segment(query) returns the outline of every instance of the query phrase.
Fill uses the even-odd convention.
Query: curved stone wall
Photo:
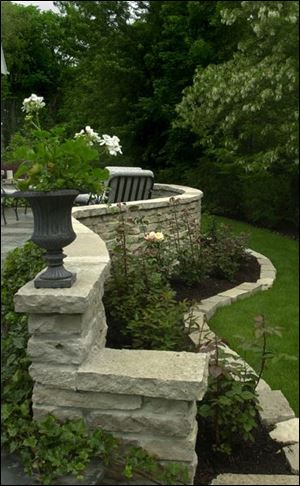
[[[144,235],[141,223],[143,220],[147,225],[147,231],[161,231],[165,234],[173,234],[177,218],[182,221],[182,218],[186,219],[186,215],[188,212],[190,221],[194,220],[199,223],[201,216],[201,202],[203,194],[202,191],[184,186],[165,184],[155,184],[151,200],[135,201],[124,204],[119,203],[110,205],[105,204],[77,207],[73,208],[73,216],[87,227],[102,238],[110,250],[116,237],[118,225],[124,216],[128,225],[128,232],[130,236],[130,244],[138,246]],[[182,226],[179,229],[179,234],[183,234],[185,230]]]

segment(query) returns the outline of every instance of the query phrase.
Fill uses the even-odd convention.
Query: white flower
[[[116,155],[119,153],[123,154],[122,153],[122,148],[120,144],[120,139],[116,136],[111,137],[111,136],[104,134],[101,140],[100,141],[100,145],[105,145],[110,155]]]
[[[145,235],[144,238],[145,240],[153,242],[160,242],[164,240],[164,236],[163,233],[159,232],[157,232],[151,231],[151,232]]]
[[[93,143],[100,143],[101,139],[101,138],[98,133],[93,130],[90,126],[86,126],[85,129],[83,129],[79,132],[75,134],[74,138],[83,137],[84,137],[91,146],[95,144]]]
[[[39,97],[35,94],[32,94],[29,98],[25,98],[23,101],[22,111],[23,111],[29,114],[33,112],[37,112],[45,106],[44,98],[43,97]]]

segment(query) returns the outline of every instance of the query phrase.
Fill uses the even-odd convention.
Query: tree
[[[297,173],[298,167],[298,48],[298,2],[294,1],[283,2],[277,1],[242,1],[238,7],[226,8],[226,2],[221,2],[224,7],[221,12],[223,23],[229,26],[239,23],[243,28],[243,34],[238,45],[238,50],[229,61],[218,65],[211,65],[206,68],[199,67],[194,78],[193,86],[185,90],[183,99],[177,108],[180,118],[179,125],[191,128],[199,137],[208,154],[212,155],[219,160],[240,164],[246,171],[264,171],[281,169],[293,173]]]
[[[60,58],[57,53],[57,48],[59,44],[59,31],[58,16],[52,12],[40,12],[36,7],[30,6],[26,7],[4,0],[1,4],[1,37],[8,67],[10,73],[3,82],[1,88],[1,96],[4,113],[3,119],[7,143],[10,134],[16,130],[21,118],[21,104],[23,99],[34,93],[44,96],[52,108],[52,114],[54,114],[55,106],[55,99],[58,93],[60,76],[62,67]]]

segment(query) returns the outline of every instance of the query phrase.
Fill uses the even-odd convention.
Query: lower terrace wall
[[[124,215],[128,224],[130,239],[129,244],[137,246],[143,239],[144,235],[141,222],[147,223],[147,231],[162,231],[164,234],[171,235],[176,231],[176,218],[181,222],[178,226],[180,236],[186,231],[182,222],[187,220],[187,214],[190,221],[194,221],[200,224],[201,212],[201,200],[203,195],[202,191],[183,186],[164,184],[155,184],[151,200],[129,202],[125,205],[115,204],[108,206],[104,204],[88,206],[78,207],[73,208],[73,216],[101,237],[106,243],[108,248],[111,249],[114,243],[120,221],[120,215]]]
[[[65,262],[68,269],[77,272],[77,279],[72,288],[58,289],[35,289],[33,281],[27,283],[15,294],[15,308],[17,312],[26,312],[29,316],[29,332],[28,353],[32,361],[30,373],[34,381],[33,402],[34,419],[38,420],[50,411],[61,420],[82,417],[90,428],[101,427],[128,442],[142,446],[149,452],[156,455],[162,463],[177,462],[188,468],[190,485],[192,484],[197,464],[195,446],[197,434],[196,401],[201,400],[207,388],[208,355],[195,353],[109,349],[105,347],[107,326],[102,299],[105,280],[109,274],[110,258],[104,241],[90,229],[74,219],[73,226],[77,236],[76,240],[64,250],[67,255]],[[76,208],[74,213],[78,219],[93,226],[102,227],[99,208]],[[201,192],[193,195],[180,194],[186,204],[200,208]],[[142,210],[152,211],[158,203],[156,199],[149,203],[155,205]],[[168,213],[168,205],[161,204],[159,211]]]

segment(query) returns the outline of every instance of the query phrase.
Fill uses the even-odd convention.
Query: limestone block
[[[272,287],[272,286],[274,282],[274,278],[269,278],[271,277],[265,278],[265,277],[257,280],[257,284],[258,283],[262,285],[262,290],[267,290]]]
[[[287,445],[294,444],[299,442],[299,418],[293,418],[286,421],[281,422],[276,424],[275,428],[270,433],[271,438],[276,441]]]
[[[98,324],[98,319],[94,317],[93,322],[94,324],[87,335],[85,337],[81,337],[61,335],[54,335],[53,339],[33,336],[29,339],[27,349],[28,354],[32,360],[39,361],[45,363],[79,365],[84,361],[95,342],[101,340],[102,335],[106,335],[107,326],[100,322],[101,328]]]
[[[92,353],[88,360],[79,368],[76,381],[76,389],[88,391],[99,391],[107,393],[115,393],[180,400],[201,400],[207,388],[208,364],[208,355],[184,352],[125,350],[120,350],[105,348],[99,353]]]
[[[72,389],[76,390],[76,375],[77,367],[73,366],[59,366],[35,362],[30,366],[29,371],[31,377],[34,381],[42,384],[49,385],[61,388]]]
[[[68,314],[77,314],[84,313],[88,308],[90,304],[90,298],[102,288],[109,271],[109,267],[106,263],[93,266],[89,265],[77,267],[69,267],[68,270],[77,272],[77,279],[71,288],[47,289],[36,289],[32,280],[25,285],[14,295],[15,307],[16,312],[22,312],[38,314],[47,314],[51,313]]]
[[[170,413],[166,415],[162,415],[155,413],[146,413],[144,409],[130,411],[129,410],[123,411],[91,411],[87,416],[87,423],[93,428],[99,427],[109,432],[131,433],[138,434],[154,434],[158,436],[177,437],[186,437],[191,431],[195,424],[195,420],[196,412],[178,416]]]
[[[116,410],[133,410],[140,409],[142,405],[142,397],[134,396],[88,392],[67,390],[46,386],[36,383],[34,387],[33,396],[33,401],[35,404],[54,405],[62,407],[77,407],[87,409]]]
[[[34,420],[39,421],[44,418],[48,414],[53,414],[59,421],[63,422],[67,420],[75,420],[83,418],[83,415],[80,409],[62,408],[54,406],[40,406],[33,404],[33,416]]]
[[[188,414],[196,415],[197,410],[195,401],[187,401],[179,400],[181,401],[163,399],[159,398],[153,398],[143,397],[143,402],[142,406],[145,413],[154,413],[164,415],[169,413],[175,416],[187,415]]]
[[[295,417],[295,415],[289,404],[287,400],[284,396],[281,391],[275,390],[276,391],[269,390],[271,391],[261,391],[259,394],[259,405],[263,408],[259,413],[261,420],[264,425],[269,426]]]
[[[231,298],[218,294],[218,295],[205,299],[204,299],[200,302],[201,303],[196,305],[196,308],[198,312],[204,311],[208,320],[213,315],[218,308],[228,305],[231,303]]]
[[[28,324],[28,329],[30,334],[41,335],[46,334],[67,335],[69,338],[72,334],[85,336],[89,332],[91,327],[93,327],[94,323],[99,326],[100,329],[105,327],[105,312],[100,293],[98,296],[98,303],[95,297],[86,312],[83,314],[33,314],[29,315]],[[95,316],[97,316],[96,323],[95,320]]]
[[[248,296],[248,294],[247,290],[241,289],[240,289],[237,287],[236,287],[229,290],[222,292],[217,295],[221,296],[230,297],[231,301],[234,302],[244,297]]]
[[[262,272],[263,271],[272,271],[276,273],[276,269],[272,263],[268,258],[264,257],[259,259],[258,260],[260,264]]]
[[[265,269],[261,270],[260,277],[261,279],[266,278],[270,278],[274,280],[275,280],[276,276],[276,275],[275,271],[269,270],[263,270]]]
[[[251,295],[256,293],[262,289],[262,285],[261,283],[253,282],[245,282],[241,284],[237,287],[243,290],[247,290],[248,294]]]
[[[283,450],[290,467],[293,474],[299,474],[299,443],[296,444],[284,447]]]
[[[267,384],[265,380],[261,379],[260,379],[258,384],[256,388],[256,390],[259,394],[264,391],[271,391],[271,387]]]
[[[101,257],[103,262],[109,262],[110,258],[104,242],[99,236],[92,232],[88,233],[82,233],[80,232],[72,243],[64,248],[64,251],[67,256],[66,263],[69,257],[88,256],[94,256]]]
[[[191,433],[185,438],[164,438],[153,435],[145,435],[127,434],[115,433],[114,435],[123,439],[123,441],[127,444],[137,445],[143,448],[150,454],[157,456],[157,458],[161,460],[178,461],[194,461],[195,447],[197,436],[197,423]]]

